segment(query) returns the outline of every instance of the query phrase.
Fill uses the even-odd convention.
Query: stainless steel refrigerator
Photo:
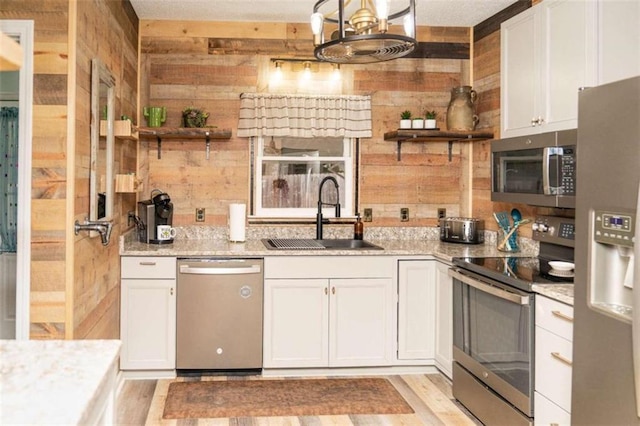
[[[579,94],[576,222],[572,404],[572,423],[576,425],[640,425],[640,213],[640,76],[584,90]]]

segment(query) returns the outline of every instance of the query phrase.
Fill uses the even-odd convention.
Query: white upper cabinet
[[[596,3],[588,1],[546,0],[541,3],[504,22],[501,27],[501,137],[511,137],[573,128],[577,127],[577,101],[579,88],[593,85],[596,81]]]
[[[598,2],[598,84],[604,84],[640,75],[640,1],[634,0],[607,0]]]

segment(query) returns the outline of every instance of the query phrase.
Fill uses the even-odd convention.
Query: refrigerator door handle
[[[640,182],[638,185],[638,194],[635,219],[634,266],[633,302],[632,321],[632,341],[635,384],[635,391],[637,415],[640,419]]]

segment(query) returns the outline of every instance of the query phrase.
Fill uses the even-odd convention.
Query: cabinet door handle
[[[335,287],[336,286],[332,287],[332,294],[334,294],[335,296],[336,291]]]
[[[174,288],[172,288],[174,287],[170,288],[170,295],[173,295],[174,293]]]
[[[326,287],[325,286],[324,291],[325,295],[328,295],[328,288]]]
[[[155,266],[156,264],[156,262],[148,261],[143,261],[139,262],[139,265],[144,266]]]
[[[572,361],[561,355],[557,352],[551,352],[552,357],[569,366],[572,366]]]
[[[559,318],[569,322],[573,322],[573,318],[559,311],[555,310],[551,313],[555,316]]]

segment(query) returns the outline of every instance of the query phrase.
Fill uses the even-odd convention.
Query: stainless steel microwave
[[[575,208],[577,141],[577,130],[574,129],[492,141],[491,146],[492,178],[492,201],[499,201],[551,207]]]

